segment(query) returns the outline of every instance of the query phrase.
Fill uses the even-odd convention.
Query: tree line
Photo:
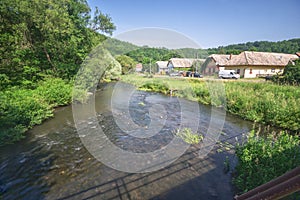
[[[234,44],[226,46],[220,46],[216,48],[201,49],[187,48],[174,49],[160,48],[155,48],[146,46],[140,47],[129,43],[116,40],[113,40],[113,48],[111,48],[111,52],[113,55],[124,54],[123,56],[118,58],[124,65],[126,69],[123,70],[123,73],[129,71],[129,69],[133,69],[136,63],[142,63],[144,67],[148,70],[150,64],[153,64],[157,61],[166,61],[173,57],[180,58],[196,58],[205,59],[208,55],[215,54],[239,54],[243,51],[252,51],[269,52],[288,53],[293,54],[300,51],[300,39],[290,39],[292,40],[277,41],[279,42],[260,41],[250,42],[238,44]]]
[[[31,85],[47,76],[59,77],[70,80],[76,73],[83,60],[93,47],[106,38],[102,33],[111,34],[116,28],[110,16],[101,12],[97,7],[92,18],[91,9],[85,0],[55,0],[51,1],[37,0],[30,1],[18,0],[13,1],[9,0],[1,0],[0,5],[0,82],[2,89],[11,86],[18,85],[31,87]]]

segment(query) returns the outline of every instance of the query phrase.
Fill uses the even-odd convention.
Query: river
[[[237,162],[231,144],[235,144],[236,139],[241,139],[242,135],[252,129],[253,124],[231,115],[227,114],[219,141],[208,155],[201,158],[198,154],[200,145],[192,145],[175,161],[161,169],[150,172],[140,173],[132,173],[115,170],[99,162],[87,149],[83,144],[74,123],[71,105],[56,109],[54,118],[48,120],[30,130],[25,139],[15,144],[0,147],[0,189],[3,199],[120,199],[217,199],[232,199],[235,194],[231,181],[231,173]],[[96,93],[96,103],[95,109],[99,123],[108,137],[115,145],[128,151],[140,153],[147,151],[152,151],[168,144],[174,136],[172,133],[180,123],[180,111],[177,98],[141,91],[136,91],[131,95],[130,114],[133,121],[141,126],[148,126],[151,122],[149,111],[149,105],[155,103],[163,105],[165,109],[165,116],[161,116],[165,122],[158,134],[150,139],[130,137],[119,129],[114,120],[109,104],[115,84],[111,83],[106,85]],[[199,132],[206,132],[210,122],[214,120],[210,106],[199,104]],[[125,89],[118,91],[125,96],[129,94]],[[87,126],[94,126],[93,122],[86,121]],[[228,170],[223,162],[228,159]]]

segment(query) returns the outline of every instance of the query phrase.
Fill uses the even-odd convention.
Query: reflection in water
[[[71,106],[56,109],[55,117],[32,129],[25,140],[13,145],[9,145],[0,148],[0,190],[4,199],[130,199],[232,199],[234,194],[230,182],[230,174],[223,173],[223,162],[227,155],[234,167],[235,159],[232,151],[216,153],[216,149],[203,159],[198,158],[198,152],[200,145],[192,145],[184,155],[166,168],[150,173],[134,174],[117,171],[106,166],[97,161],[83,146],[74,125]],[[96,94],[96,107],[98,122],[106,134],[114,144],[126,150],[138,153],[152,151],[168,144],[173,137],[172,131],[179,127],[180,121],[180,111],[177,98],[137,91],[132,95],[130,105],[130,116],[133,121],[140,126],[148,126],[151,122],[149,115],[149,109],[152,104],[158,103],[164,106],[166,113],[162,117],[166,122],[159,133],[149,138],[137,138],[123,132],[115,123],[109,107],[114,84],[109,84]],[[227,114],[226,120],[220,140],[231,143],[235,143],[235,137],[247,132],[251,129],[252,124]],[[206,133],[209,124],[211,110],[209,106],[200,105],[200,113],[199,132]],[[94,126],[93,121],[86,121],[87,125]]]

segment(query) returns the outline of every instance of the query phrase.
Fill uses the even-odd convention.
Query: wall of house
[[[240,77],[249,78],[264,77],[268,75],[275,75],[278,73],[283,73],[283,71],[284,67],[282,66],[244,66],[228,66],[224,68],[227,69],[234,70],[242,76]]]
[[[203,75],[213,75],[217,73],[218,73],[219,69],[217,65],[216,67],[216,64],[213,59],[209,58],[207,59],[209,59],[206,63],[205,62],[201,68],[202,69],[201,72]]]

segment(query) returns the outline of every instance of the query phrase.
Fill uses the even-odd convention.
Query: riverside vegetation
[[[71,99],[72,88],[75,76],[83,61],[91,50],[97,45],[105,40],[108,36],[98,33],[111,34],[116,29],[109,15],[102,13],[97,7],[92,16],[91,9],[86,1],[67,0],[53,1],[47,1],[39,0],[31,1],[17,0],[13,1],[9,0],[2,0],[0,3],[0,16],[1,21],[0,34],[0,145],[17,141],[24,137],[25,131],[53,115],[53,108],[58,106],[70,104]],[[106,77],[111,77],[114,73],[108,72]]]
[[[115,29],[111,17],[96,8],[94,15],[86,1],[76,0],[45,1],[41,0],[30,1],[18,0],[1,0],[0,5],[0,14],[1,18],[0,37],[0,145],[15,142],[25,137],[24,133],[33,126],[52,116],[54,107],[68,104],[72,101],[71,97],[74,79],[83,61],[95,46],[110,38],[98,32],[110,35]],[[299,132],[300,128],[300,92],[299,87],[266,83],[225,82],[226,98],[210,98],[211,94],[218,91],[208,90],[208,84],[200,80],[151,79],[128,75],[123,77],[124,81],[134,84],[141,89],[146,90],[160,92],[167,94],[172,90],[174,95],[214,106],[223,106],[230,112],[246,119],[279,127]],[[284,133],[275,137],[271,135],[264,138],[249,135],[248,142],[236,147],[240,162],[237,169],[236,185],[243,191],[247,191],[261,183],[280,175],[295,166],[293,164],[299,165],[299,137]],[[228,46],[205,50],[197,49],[183,49],[176,51],[171,51],[167,49],[141,48],[114,40],[112,42],[115,52],[109,51],[121,64],[109,63],[111,69],[105,73],[105,80],[116,79],[121,73],[125,74],[134,67],[136,62],[140,62],[146,65],[157,60],[167,60],[172,57],[192,57],[196,54],[204,58],[207,54],[218,53],[230,53],[237,54],[241,51],[252,50],[291,53],[299,52],[300,38],[276,43],[258,42]],[[274,81],[283,84],[290,84],[299,85],[300,81],[299,66],[299,61],[298,65],[286,67],[291,69],[290,73],[285,72],[283,77],[276,77]],[[198,143],[202,138],[189,130],[185,129],[179,131],[177,136],[190,144]],[[80,80],[85,87],[76,89],[74,95],[80,102],[85,100],[90,83],[85,80]],[[131,49],[125,57],[117,54]],[[262,170],[260,176],[264,177],[260,182],[260,177],[256,175],[258,169]],[[93,77],[94,71],[89,71],[90,76]],[[90,65],[98,64],[99,59]],[[255,164],[259,164],[259,168],[255,168]],[[271,159],[272,165],[267,164]]]

